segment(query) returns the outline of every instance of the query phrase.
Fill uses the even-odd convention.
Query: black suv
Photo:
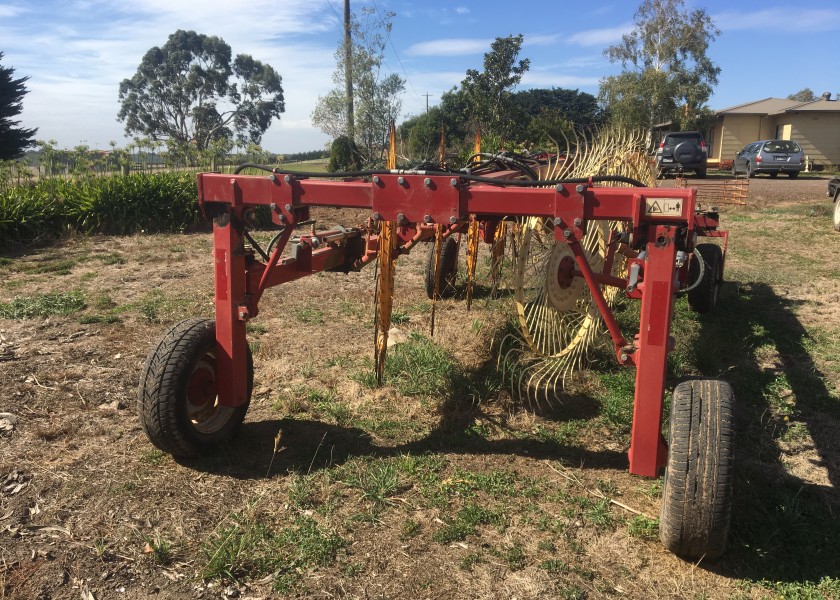
[[[656,160],[658,169],[662,173],[673,171],[694,170],[698,178],[706,178],[708,155],[708,149],[701,133],[696,131],[668,133],[660,144],[656,152]]]

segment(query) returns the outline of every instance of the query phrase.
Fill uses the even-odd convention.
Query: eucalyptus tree
[[[192,163],[201,155],[223,153],[235,144],[258,144],[273,120],[280,117],[285,108],[281,77],[274,68],[245,54],[232,55],[231,47],[221,38],[178,29],[161,48],[156,46],[146,52],[135,74],[121,82],[119,89],[120,110],[117,119],[125,124],[126,133],[147,136],[153,140],[165,142],[171,152]]]
[[[670,121],[682,129],[695,127],[708,112],[706,104],[718,80],[720,69],[707,55],[709,45],[720,33],[705,9],[684,10],[684,0],[644,0],[635,14],[634,29],[623,37],[621,43],[608,47],[604,52],[611,62],[620,63],[623,69],[620,74],[602,79],[600,84],[599,99],[614,121],[629,126],[641,127],[650,130],[655,124]]]
[[[395,13],[391,12],[380,13],[374,8],[363,8],[359,16],[353,14],[351,20],[351,36],[352,90],[354,101],[354,124],[352,136],[363,162],[372,163],[380,160],[386,146],[390,121],[397,121],[402,109],[401,95],[405,88],[405,80],[395,73],[385,74],[383,70],[385,49]],[[345,83],[346,48],[343,41],[335,51],[336,69],[333,75],[334,88],[324,96],[320,97],[311,117],[313,124],[331,137],[338,138],[351,135],[347,114],[347,89]]]

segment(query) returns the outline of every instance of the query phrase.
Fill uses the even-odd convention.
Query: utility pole
[[[426,100],[426,113],[428,113],[429,107],[429,97],[433,95],[427,93],[420,96],[425,96]]]
[[[352,72],[352,44],[350,10],[350,0],[344,0],[344,34],[345,68],[346,103],[347,121],[347,134],[351,140],[355,138]]]

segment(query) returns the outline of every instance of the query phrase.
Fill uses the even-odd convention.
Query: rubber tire
[[[709,312],[715,308],[722,279],[723,253],[720,246],[710,243],[696,245],[696,251],[705,264],[702,281],[687,293],[689,306],[695,312],[702,314]],[[693,255],[690,263],[688,281],[692,284],[697,281],[700,274],[700,269],[697,256]]]
[[[748,162],[746,168],[746,174],[748,178],[752,178],[756,177],[756,173],[753,172],[751,163]]]
[[[731,169],[731,173],[733,177],[736,177],[738,173],[735,164],[733,160],[733,164]]]
[[[696,174],[697,178],[704,179],[706,178],[707,174],[707,169],[703,168],[705,169],[696,169]]]
[[[777,178],[778,174],[778,172],[771,172],[770,174],[770,178]]]
[[[669,432],[669,451],[660,519],[660,539],[667,549],[677,555],[690,560],[719,558],[725,552],[731,517],[733,466],[733,391],[727,382],[700,379],[681,382],[673,391]]]
[[[833,230],[840,232],[840,189],[835,194],[834,198],[833,223]]]
[[[795,172],[789,172],[788,175],[790,179],[797,179],[799,175],[799,172],[797,171]]]
[[[247,395],[245,403],[232,409],[213,432],[200,432],[187,415],[187,391],[190,377],[198,363],[207,353],[214,350],[216,344],[215,321],[210,319],[194,318],[180,322],[169,329],[162,337],[146,359],[141,373],[138,400],[139,415],[142,427],[148,438],[157,448],[176,457],[188,458],[205,454],[214,447],[233,436],[242,424],[249,405],[253,386],[253,358],[249,347],[247,351]]]
[[[438,298],[446,299],[454,297],[456,293],[456,283],[458,263],[458,244],[456,239],[452,237],[443,239],[441,250],[440,279]],[[428,299],[432,299],[434,294],[435,280],[435,243],[431,241],[425,269],[425,288]]]
[[[702,153],[693,141],[686,140],[678,144],[673,151],[673,156],[676,163],[685,165],[699,162],[702,157]]]

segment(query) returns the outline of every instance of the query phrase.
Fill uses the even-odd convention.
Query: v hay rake
[[[426,287],[432,297],[442,296],[450,275],[446,250],[457,234],[466,234],[472,254],[479,238],[492,245],[506,222],[528,223],[520,242],[540,247],[533,264],[523,263],[515,268],[520,315],[525,331],[534,311],[550,316],[550,333],[527,343],[546,356],[585,344],[579,337],[593,335],[595,327],[579,327],[585,320],[604,320],[618,364],[637,368],[629,455],[629,473],[653,478],[666,467],[659,537],[671,551],[688,558],[713,558],[723,553],[729,525],[732,468],[732,391],[726,382],[694,379],[679,383],[673,393],[668,441],[661,435],[667,355],[675,343],[670,333],[675,294],[687,290],[692,308],[702,312],[713,308],[722,279],[727,233],[718,229],[718,213],[696,210],[696,190],[647,187],[636,179],[614,175],[569,179],[526,180],[515,170],[484,173],[386,169],[385,170],[343,174],[342,180],[318,180],[325,174],[288,172],[264,167],[266,176],[198,174],[198,196],[203,212],[213,221],[215,293],[215,319],[189,319],[170,328],[151,351],[142,370],[139,393],[140,419],[145,432],[156,447],[180,457],[197,456],[231,436],[241,425],[249,404],[253,380],[253,363],[246,339],[246,322],[258,316],[261,297],[268,288],[324,271],[348,272],[376,262],[379,271],[376,362],[379,375],[384,361],[396,259],[421,242],[431,242],[434,265]],[[364,209],[371,213],[366,225],[292,234],[301,224],[309,224],[312,206]],[[639,332],[625,337],[611,309],[611,299],[619,293],[641,302]],[[265,251],[250,238],[248,230],[256,208],[267,207],[279,231]],[[722,237],[723,245],[696,242],[701,237]],[[626,269],[614,268],[626,259]]]

